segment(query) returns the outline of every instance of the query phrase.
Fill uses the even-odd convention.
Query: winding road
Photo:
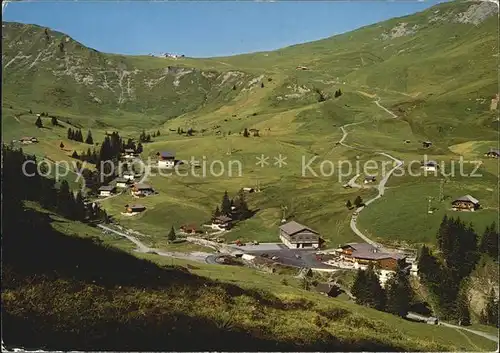
[[[199,262],[206,263],[206,258],[213,255],[211,253],[197,252],[186,253],[180,252],[167,252],[163,251],[153,248],[149,247],[130,234],[126,231],[124,232],[118,231],[112,228],[99,224],[98,227],[106,231],[114,233],[123,237],[127,239],[136,245],[136,251],[142,253],[153,253],[157,255],[162,256],[193,261]]]
[[[377,153],[394,161],[394,167],[386,173],[384,169],[382,172],[383,177],[380,181],[377,187],[378,191],[378,195],[364,203],[366,204],[356,209],[351,218],[350,225],[352,231],[366,242],[378,248],[382,251],[389,251],[380,244],[374,241],[360,231],[357,226],[357,217],[361,211],[365,209],[365,207],[383,196],[385,191],[385,185],[395,170],[402,166],[404,162],[384,152],[379,152]],[[360,124],[364,122],[358,122],[356,123],[350,123],[340,127],[343,133],[342,137],[338,142],[338,144],[351,149],[362,150],[359,148],[348,145],[344,142],[348,135],[346,127]],[[362,187],[361,185],[355,184],[355,180],[359,177],[359,174],[350,179],[348,183],[351,187]],[[395,119],[397,116],[384,107],[379,104],[379,99],[374,102],[380,107],[391,114]]]

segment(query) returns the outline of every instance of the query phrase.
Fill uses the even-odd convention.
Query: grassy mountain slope
[[[252,280],[262,282],[262,276],[249,269],[224,270],[226,275],[233,270],[233,279],[215,281],[196,274],[205,272],[208,265],[196,265],[189,268],[178,266],[159,266],[147,260],[141,260],[106,245],[111,240],[88,226],[71,222],[40,209],[36,204],[27,203],[23,218],[9,222],[9,226],[16,225],[21,231],[15,234],[8,232],[4,234],[3,245],[10,250],[4,254],[3,269],[2,313],[4,326],[3,339],[6,346],[55,350],[75,349],[86,350],[236,350],[235,342],[251,350],[321,350],[338,351],[379,350],[383,351],[488,350],[493,348],[493,344],[479,337],[461,334],[452,329],[408,322],[390,315],[288,286],[270,280],[269,290],[248,289]],[[213,271],[224,271],[211,267]]]

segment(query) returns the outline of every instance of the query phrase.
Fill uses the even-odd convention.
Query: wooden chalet
[[[376,177],[374,176],[366,176],[364,180],[364,182],[365,184],[370,183],[372,183],[376,181]]]
[[[151,195],[155,193],[153,187],[147,184],[139,183],[137,183],[133,185],[132,189],[132,193],[135,197],[136,196],[142,197]]]
[[[372,245],[367,243],[348,243],[337,250],[340,254],[340,258],[346,261],[357,263],[359,265],[368,265],[372,264],[378,268],[385,270],[393,271],[397,269],[398,265],[405,263],[406,256],[398,253],[388,253],[382,252]]]
[[[315,231],[310,228],[300,224],[294,221],[291,221],[279,227],[279,235],[280,239],[288,248],[292,248],[296,249],[301,248],[319,248],[321,244],[322,240],[320,237],[319,233]]]
[[[232,225],[232,218],[229,217],[225,215],[220,215],[222,216],[218,216],[213,219],[212,224],[215,225],[220,228],[226,229],[230,229]]]
[[[480,205],[479,201],[470,195],[466,195],[457,199],[452,202],[452,209],[455,211],[473,211],[477,210],[480,206]]]
[[[108,186],[101,186],[98,191],[99,191],[99,196],[106,197],[110,196],[114,194],[116,190],[116,187],[111,185],[106,185]]]
[[[126,213],[137,213],[142,212],[146,210],[146,207],[142,205],[138,204],[134,204],[132,205],[125,205]]]
[[[37,143],[38,141],[39,140],[35,137],[21,137],[19,141],[20,143],[24,144],[28,144]]]
[[[490,149],[486,154],[485,152],[485,157],[494,158],[499,158],[500,156],[500,150],[498,149]]]
[[[174,152],[170,152],[164,151],[166,152],[159,152],[157,153],[158,161],[158,167],[161,168],[173,168],[175,165],[175,154]]]
[[[432,146],[432,142],[428,141],[423,141],[422,143],[422,147],[424,148],[428,148]]]

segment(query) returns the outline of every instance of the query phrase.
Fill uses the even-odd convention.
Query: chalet
[[[223,229],[230,229],[232,225],[232,218],[229,217],[224,215],[222,215],[214,218],[212,222],[212,227]]]
[[[158,159],[158,167],[161,168],[173,168],[175,165],[175,154],[172,152],[159,152],[157,153]]]
[[[438,163],[435,161],[422,161],[421,163],[421,167],[424,171],[435,172],[439,167]]]
[[[372,183],[376,181],[376,177],[374,176],[367,176],[366,178],[365,176],[364,182],[365,184],[370,183]]]
[[[135,150],[133,149],[125,149],[123,154],[122,155],[123,158],[130,159],[135,157]]]
[[[132,188],[132,195],[135,196],[142,197],[154,194],[155,192],[151,185],[147,185],[149,184],[136,183]]]
[[[329,297],[336,297],[342,293],[342,291],[337,285],[329,283],[318,283],[314,288],[315,291]]]
[[[109,186],[101,186],[99,189],[99,196],[105,197],[110,196],[115,193],[116,187],[111,185],[107,185]]]
[[[253,188],[248,187],[244,187],[243,190],[245,192],[251,193],[255,192],[255,189]]]
[[[145,211],[146,209],[146,207],[142,205],[138,204],[133,204],[135,205],[125,205],[126,213],[131,214],[139,213]]]
[[[490,149],[486,154],[485,152],[485,157],[495,158],[499,158],[500,156],[500,150],[498,149]]]
[[[452,202],[452,209],[455,211],[473,211],[477,210],[480,206],[480,204],[478,200],[468,194],[457,199]]]
[[[23,137],[18,141],[23,144],[28,144],[37,143],[38,141],[36,137]]]
[[[122,177],[123,178],[118,178],[115,180],[116,186],[116,187],[121,188],[125,188],[129,186],[130,180]]]
[[[341,259],[355,263],[358,266],[366,266],[371,264],[375,265],[378,269],[393,271],[397,269],[398,265],[404,263],[406,258],[404,255],[396,253],[385,253],[380,251],[373,245],[366,243],[348,243],[337,250],[340,254]]]
[[[203,233],[203,231],[198,229],[195,225],[191,225],[192,224],[188,225],[182,225],[180,228],[181,231],[185,233],[192,234],[199,233]]]
[[[422,144],[423,148],[428,148],[432,146],[432,142],[428,141],[423,141]]]
[[[319,248],[322,240],[319,235],[319,233],[309,228],[294,221],[291,221],[279,227],[279,235],[281,242],[289,248]]]
[[[298,66],[297,65],[296,70],[307,70],[309,69],[305,66]]]
[[[127,180],[132,181],[135,179],[135,176],[133,172],[128,171],[123,173],[123,178]]]

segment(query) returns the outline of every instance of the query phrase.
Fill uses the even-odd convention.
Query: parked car
[[[302,257],[298,254],[295,254],[295,256],[298,260],[299,259]]]
[[[255,241],[253,241],[253,245],[259,245],[259,242]]]
[[[274,260],[278,260],[280,258],[278,256],[274,256],[270,259]]]
[[[269,256],[269,254],[265,253],[261,254],[261,258],[262,257],[268,258]]]

